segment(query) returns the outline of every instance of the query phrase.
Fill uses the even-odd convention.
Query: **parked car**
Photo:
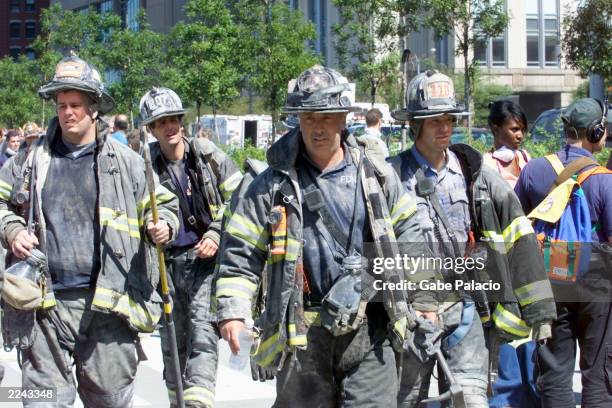
[[[534,142],[543,142],[547,141],[551,138],[558,139],[564,139],[564,130],[561,115],[563,109],[550,109],[541,113],[536,119],[532,126],[530,134],[531,138]]]
[[[542,112],[536,119],[531,129],[530,135],[533,141],[538,142],[548,141],[551,137],[557,139],[562,144],[565,138],[564,126],[561,117],[564,108],[560,109],[552,109]],[[608,123],[607,147],[612,147],[612,123]],[[608,110],[612,110],[612,103],[608,103]]]

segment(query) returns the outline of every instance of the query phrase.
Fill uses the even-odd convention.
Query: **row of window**
[[[25,54],[28,59],[33,60],[36,58],[36,54],[34,50],[30,48],[26,48],[22,49],[22,48],[17,46],[14,46],[10,47],[9,52],[10,56],[16,61],[21,54]]]
[[[11,12],[15,12],[15,13],[23,11],[28,12],[32,12],[36,11],[36,0],[11,0],[10,7]]]
[[[139,30],[138,19],[138,15],[140,7],[140,0],[122,0],[121,8],[125,23],[127,27],[135,31]],[[107,12],[112,13],[115,9],[113,5],[113,0],[105,0],[91,5],[87,5],[75,10],[81,13],[88,13],[92,7],[97,12],[102,14]]]
[[[524,0],[526,12],[526,44],[527,66],[543,68],[548,67],[558,67],[560,50],[559,0]],[[506,58],[506,49],[507,33],[504,32],[501,36],[489,39],[483,42],[477,43],[474,48],[474,58],[481,66],[494,67],[505,67],[507,63]],[[478,35],[477,29],[475,35]]]
[[[36,37],[36,21],[31,21],[29,20],[24,22],[25,31],[23,35],[21,29],[22,25],[22,21],[14,20],[9,23],[9,31],[10,39],[21,39],[22,37],[28,39],[32,39]]]

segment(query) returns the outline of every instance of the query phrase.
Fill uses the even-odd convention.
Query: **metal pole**
[[[164,316],[165,327],[167,331],[168,339],[172,356],[172,368],[176,381],[176,386],[175,390],[177,403],[178,408],[184,408],[184,401],[181,369],[179,359],[175,328],[172,312],[172,302],[169,291],[168,278],[165,263],[165,258],[163,249],[160,244],[156,244],[156,248],[158,257]],[[141,127],[140,135],[144,153],[143,153],[146,171],[146,179],[150,197],[153,222],[157,223],[159,219],[157,208],[155,192],[155,185],[151,159],[149,146],[146,139],[146,135]]]

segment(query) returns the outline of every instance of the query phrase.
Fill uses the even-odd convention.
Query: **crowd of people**
[[[23,398],[24,406],[72,407],[78,394],[85,407],[132,407],[136,370],[144,355],[138,334],[160,330],[165,382],[171,407],[214,407],[219,341],[224,338],[235,355],[249,343],[253,380],[276,379],[276,407],[415,407],[427,400],[431,378],[437,362],[439,392],[457,407],[575,407],[572,377],[579,342],[583,407],[612,407],[612,246],[612,172],[594,161],[593,154],[603,149],[612,115],[604,102],[589,98],[576,100],[562,114],[567,142],[560,152],[536,159],[520,148],[528,127],[522,107],[510,101],[496,101],[490,106],[489,123],[495,146],[483,155],[467,144],[450,144],[453,125],[471,113],[455,100],[453,80],[435,70],[419,74],[409,82],[404,108],[391,113],[395,120],[408,123],[413,146],[391,158],[380,136],[381,111],[371,110],[366,116],[367,134],[355,137],[346,130],[347,115],[360,109],[350,103],[348,79],[335,70],[316,64],[292,81],[282,113],[296,117],[296,126],[267,149],[267,163],[247,160],[245,174],[202,128],[194,138],[186,133],[183,121],[185,110],[179,95],[167,87],[153,87],[140,99],[140,129],[130,129],[128,116],[103,117],[113,110],[114,102],[93,66],[74,55],[59,61],[54,78],[38,90],[41,97],[55,102],[56,114],[44,131],[32,123],[5,133],[0,159],[0,241],[8,252],[2,270],[2,333],[5,347],[17,349],[24,389],[55,390],[56,402]],[[392,260],[400,257],[482,261],[483,268],[462,272],[445,263],[421,264],[409,271],[394,266],[372,273],[372,259]],[[441,282],[452,289],[436,290],[433,285],[399,286],[403,283]],[[499,283],[500,290],[468,289],[489,281]],[[563,257],[550,243],[563,241],[571,252]],[[26,267],[37,272],[27,279],[15,272]],[[171,304],[160,286],[166,274]],[[566,229],[587,237],[571,240]],[[391,289],[374,290],[376,281]]]

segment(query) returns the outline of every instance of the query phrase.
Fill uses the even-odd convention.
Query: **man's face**
[[[18,150],[22,140],[20,136],[18,135],[16,135],[7,140],[7,145],[12,151],[16,152]]]
[[[150,129],[155,138],[159,141],[161,147],[172,147],[181,142],[181,121],[179,116],[171,116],[167,117],[163,117],[152,122],[149,126]]]
[[[82,92],[73,90],[58,93],[57,98],[56,109],[63,134],[71,136],[76,138],[84,136],[94,125],[95,118],[90,110],[88,98],[86,94]]]
[[[450,144],[450,139],[454,122],[454,117],[448,114],[444,114],[444,115],[436,117],[424,119],[421,127],[420,134],[417,139],[417,144],[420,150],[431,152],[443,152]]]
[[[299,114],[299,120],[302,137],[307,153],[312,160],[317,158],[326,159],[330,157],[340,148],[341,138],[341,133],[346,125],[346,113],[303,112]]]

